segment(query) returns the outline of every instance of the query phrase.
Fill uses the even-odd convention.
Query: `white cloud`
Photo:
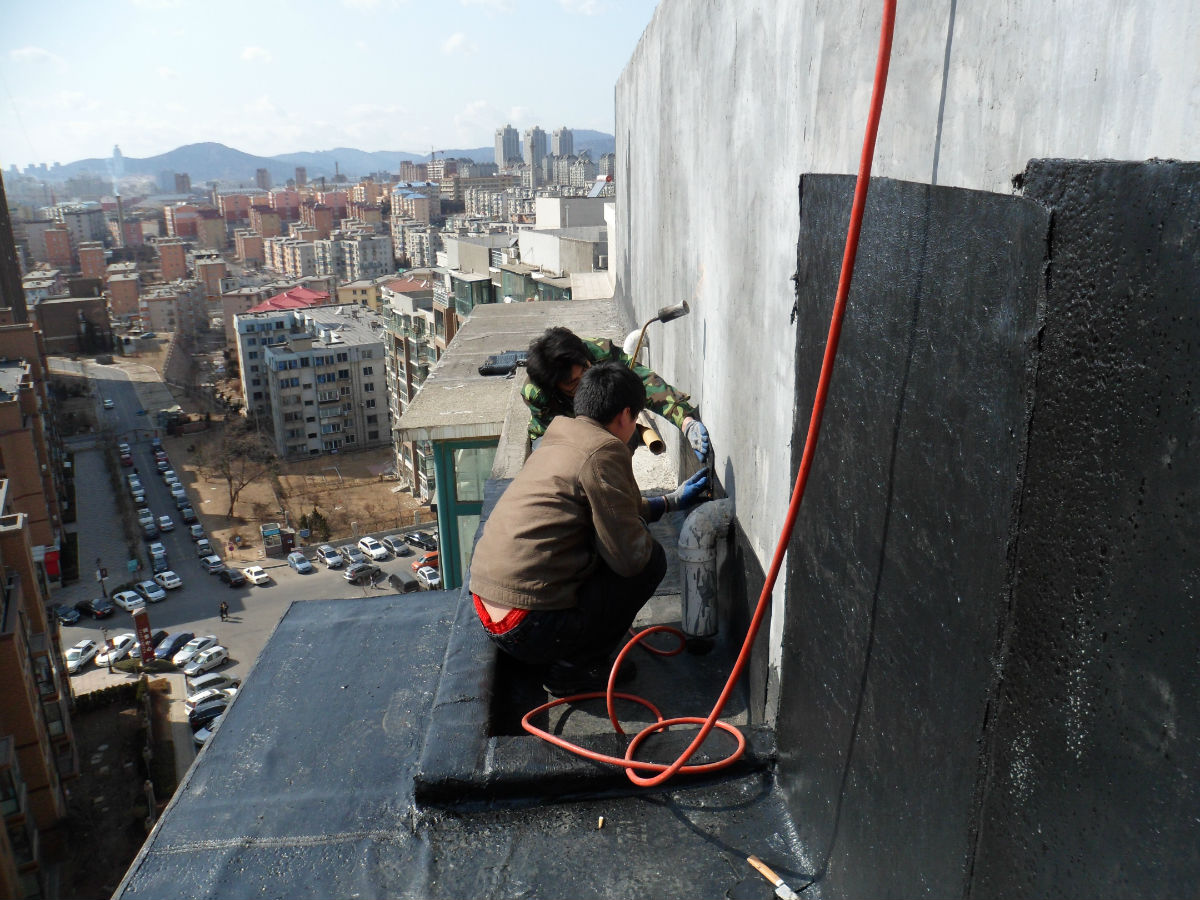
[[[604,11],[606,5],[600,0],[559,0],[560,5],[569,13],[573,13],[581,15],[590,16],[598,15]]]
[[[269,96],[263,95],[253,101],[242,105],[244,111],[248,114],[258,116],[272,115],[279,111]]]
[[[241,58],[247,61],[254,61],[268,63],[272,62],[273,56],[267,49],[256,46],[247,46],[242,51]]]
[[[159,66],[156,71],[159,77],[164,80],[178,80],[180,76],[178,72],[167,66]]]
[[[478,50],[477,45],[473,42],[462,32],[456,32],[448,37],[443,43],[442,48],[443,53],[448,54],[460,53],[467,55],[474,55]]]
[[[496,13],[509,14],[515,11],[515,6],[512,0],[460,0],[461,5],[468,7],[477,6]]]
[[[179,8],[182,4],[182,0],[130,0],[133,6],[148,10],[157,10]]]
[[[60,65],[65,64],[65,59],[43,48],[34,46],[29,46],[10,51],[10,57],[14,62],[40,64],[52,63]]]

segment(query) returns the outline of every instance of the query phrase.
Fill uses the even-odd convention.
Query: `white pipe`
[[[689,650],[706,653],[718,631],[718,573],[717,568],[718,540],[726,540],[734,515],[734,500],[726,498],[701,504],[688,515],[681,529],[678,548],[682,586],[681,603],[682,629],[689,642]]]

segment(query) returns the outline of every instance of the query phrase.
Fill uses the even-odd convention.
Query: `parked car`
[[[383,560],[388,558],[388,551],[380,541],[373,537],[367,536],[359,540],[358,545],[359,550],[371,559],[376,561]]]
[[[376,577],[380,574],[381,570],[379,566],[364,561],[351,564],[344,573],[343,577],[349,582],[357,584],[373,583]]]
[[[158,437],[154,437],[151,441],[151,446],[154,451],[159,452],[163,451],[164,447],[162,439]]]
[[[151,557],[151,570],[156,575],[163,572],[169,571],[169,563],[165,555],[155,555]]]
[[[113,593],[111,599],[114,604],[124,610],[130,612],[139,607],[144,606],[145,600],[137,591],[126,590]]]
[[[159,602],[166,599],[166,592],[153,580],[146,580],[136,584],[135,589],[142,598],[148,602]]]
[[[112,614],[115,610],[114,605],[109,601],[103,598],[92,598],[92,599],[81,601],[75,604],[75,608],[79,613],[89,615],[96,619],[103,618]]]
[[[172,497],[175,499],[176,507],[181,513],[184,508],[190,506],[191,502],[182,488],[180,488],[180,493],[176,493],[174,489],[171,492]]]
[[[141,489],[131,490],[131,497],[134,503],[140,504],[145,502],[145,495],[144,490]]]
[[[131,473],[127,477],[129,488],[132,490],[138,490],[143,488],[139,476],[135,473]]]
[[[188,714],[188,720],[193,732],[208,725],[226,710],[231,699],[220,695],[194,707]]]
[[[439,568],[439,561],[440,559],[439,552],[435,550],[436,551],[426,552],[418,556],[411,564],[411,568],[414,573],[423,567],[428,567]]]
[[[436,539],[432,534],[422,531],[415,531],[405,535],[406,542],[417,548],[429,551],[436,551],[439,547]]]
[[[216,574],[231,588],[233,588],[245,585],[248,581],[240,570],[224,567]]]
[[[171,660],[176,653],[184,647],[187,643],[193,639],[195,633],[189,632],[179,632],[170,634],[160,643],[155,647],[155,657],[158,659]]]
[[[159,643],[169,635],[165,630],[157,630],[152,633],[150,641],[151,649],[152,653]],[[141,649],[140,644],[136,644],[131,650],[129,655],[131,658],[140,659],[141,655]]]
[[[190,504],[179,508],[180,516],[183,522],[189,525],[198,522],[198,517],[193,508]]]
[[[186,711],[190,713],[199,706],[207,702],[223,698],[231,701],[237,692],[237,687],[217,687],[203,690],[186,698],[184,705]]]
[[[256,585],[265,585],[271,583],[272,579],[271,575],[260,566],[255,565],[243,569],[242,573],[248,581]]]
[[[160,535],[158,527],[155,522],[150,522],[143,526],[143,539],[149,541],[155,541]]]
[[[197,555],[201,557],[215,555],[215,551],[210,542],[207,538],[201,538],[195,541],[195,550]]]
[[[156,522],[156,516],[151,510],[145,507],[137,509],[137,514],[138,520],[141,525],[151,524]]]
[[[441,588],[441,580],[439,571],[429,566],[424,566],[416,571],[416,577],[421,584],[427,589],[433,590]]]
[[[131,445],[127,442],[119,442],[117,446],[118,452],[122,454],[131,454]]]
[[[98,646],[95,640],[85,639],[76,644],[67,651],[66,658],[67,669],[69,674],[75,674],[96,656],[98,650]]]
[[[152,555],[157,555],[166,556],[167,552],[165,545],[160,542],[153,542],[148,547],[148,552]]]
[[[126,658],[136,643],[136,634],[126,632],[109,639],[107,646],[100,649],[95,658],[96,666],[108,666],[110,662],[114,663]]]
[[[314,568],[306,556],[301,551],[294,551],[288,554],[287,561],[288,565],[300,574],[307,574],[313,572]]]
[[[410,555],[412,551],[410,547],[401,535],[391,535],[381,538],[381,544],[397,557]]]
[[[196,730],[193,735],[194,742],[199,746],[204,746],[218,727],[223,718],[224,713],[221,713],[210,722]]]
[[[162,474],[169,470],[171,465],[169,461],[164,457],[156,460],[156,467],[160,474]]]
[[[174,521],[170,515],[163,515],[158,518],[158,526],[161,531],[166,532],[174,530],[175,526]]]
[[[354,545],[343,545],[338,550],[344,561],[351,565],[367,561],[365,555]]]
[[[188,696],[192,697],[207,689],[214,688],[236,687],[241,682],[225,673],[212,672],[195,676],[189,676],[184,680]]]
[[[218,644],[216,635],[194,636],[188,643],[178,650],[172,658],[172,662],[178,666],[184,666],[194,658],[197,654]]]
[[[74,624],[80,620],[80,613],[68,604],[59,604],[53,607],[53,614],[59,623],[69,625]]]
[[[105,410],[110,410],[114,408],[114,401],[110,398],[104,398],[103,402],[103,406]]]
[[[205,537],[204,526],[198,523],[190,525],[189,530],[189,536],[193,541],[197,541]]]
[[[404,571],[400,571],[389,575],[387,580],[390,586],[399,593],[403,593],[414,592],[420,590],[421,586],[414,575]]]
[[[219,572],[225,567],[220,557],[214,554],[209,556],[203,557],[200,561],[203,568],[212,575]]]
[[[181,578],[172,570],[168,569],[155,575],[153,580],[160,586],[166,590],[170,590],[182,587],[183,583]]]
[[[170,485],[173,484],[178,483],[178,479],[174,470],[169,468],[161,471],[161,476],[166,484]]]
[[[319,546],[316,550],[317,559],[329,568],[338,568],[344,564],[344,560],[331,545],[326,544]]]
[[[133,459],[130,453],[123,453],[119,455],[119,459],[122,466],[127,467],[133,467]]]
[[[184,670],[185,675],[192,676],[207,672],[225,662],[228,658],[228,652],[223,646],[217,645],[201,652],[194,657],[192,661],[185,665]]]

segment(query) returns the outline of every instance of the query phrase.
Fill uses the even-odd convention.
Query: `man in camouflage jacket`
[[[554,418],[561,415],[574,417],[574,394],[584,371],[597,363],[614,361],[630,368],[631,358],[609,339],[583,339],[564,327],[551,328],[530,344],[526,366],[529,380],[521,393],[531,412],[528,433],[531,441],[540,438]],[[675,389],[649,368],[636,363],[632,368],[644,384],[646,400],[645,408],[667,418],[683,431],[697,457],[703,462],[709,448],[708,433],[688,395]]]

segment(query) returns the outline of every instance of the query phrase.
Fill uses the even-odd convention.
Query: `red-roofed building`
[[[330,293],[323,291],[317,291],[300,286],[271,297],[245,312],[252,313],[265,312],[276,310],[297,309],[325,305],[330,302]]]

